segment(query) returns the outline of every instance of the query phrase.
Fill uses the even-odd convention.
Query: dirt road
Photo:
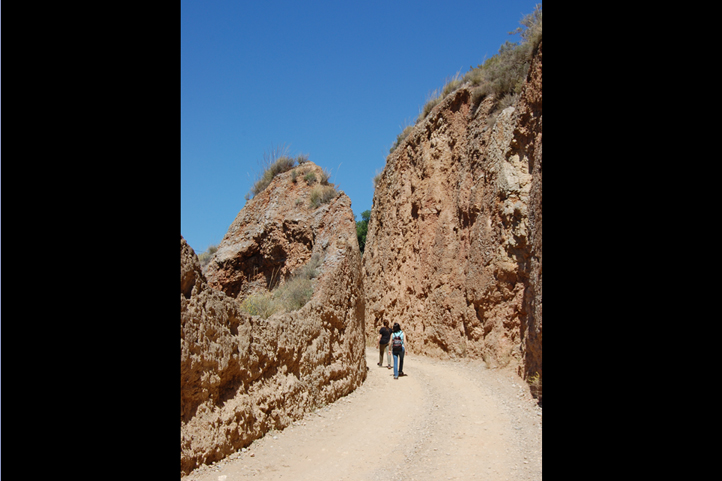
[[[254,443],[244,452],[239,452],[212,466],[199,468],[181,480],[186,481],[232,481],[245,479],[309,481],[480,480],[497,480],[534,481],[542,479],[542,411],[532,399],[520,378],[508,370],[488,370],[481,361],[441,361],[412,355],[406,356],[404,370],[408,376],[394,380],[392,370],[378,367],[378,352],[374,349],[366,349],[369,372],[366,382],[353,393],[312,413],[280,432],[272,432]]]

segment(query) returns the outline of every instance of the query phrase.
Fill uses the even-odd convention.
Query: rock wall
[[[522,367],[525,379],[538,374],[541,380],[542,373],[542,47],[540,43],[529,72],[525,89],[522,93],[517,110],[517,124],[512,145],[512,154],[528,162],[528,170],[532,177],[528,201],[529,249],[528,262],[525,267],[528,274],[525,296],[525,315],[521,324],[522,344],[521,349],[524,356]],[[539,386],[534,394],[541,400],[541,390]]]
[[[181,236],[181,473],[186,474],[199,465],[216,461],[242,448],[272,429],[282,429],[317,406],[332,402],[352,391],[362,383],[366,375],[364,348],[364,297],[361,261],[349,198],[341,192],[328,203],[316,208],[309,208],[306,196],[313,186],[291,181],[291,172],[277,176],[268,188],[249,201],[234,221],[209,266],[209,279],[204,275],[194,252]],[[267,319],[249,315],[239,308],[243,294],[264,288],[272,274],[281,283],[294,270],[308,261],[314,253],[322,259],[311,300],[296,311],[275,314]]]
[[[390,155],[375,190],[363,262],[366,292],[367,340],[372,344],[383,321],[399,322],[407,335],[410,351],[438,357],[481,357],[491,366],[516,365],[522,375],[541,371],[541,172],[542,104],[541,100],[542,60],[540,44],[518,103],[492,116],[493,99],[488,97],[475,106],[471,89],[462,87],[442,100]]]

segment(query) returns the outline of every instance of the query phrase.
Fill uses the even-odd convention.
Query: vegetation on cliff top
[[[264,153],[262,165],[262,171],[258,176],[250,191],[246,196],[246,201],[252,196],[256,196],[266,188],[277,175],[288,171],[294,168],[297,164],[300,165],[308,161],[308,155],[299,155],[295,158],[289,157],[287,153],[288,148],[279,146],[274,148],[269,152]]]
[[[287,153],[287,147],[276,147],[269,153],[264,153],[263,169],[246,197],[246,201],[257,195],[267,188],[275,177],[280,174],[292,170],[291,182],[296,183],[300,175],[309,186],[317,182],[319,185],[314,186],[310,194],[308,206],[313,209],[317,208],[321,205],[329,202],[339,194],[335,185],[329,182],[330,172],[323,167],[318,179],[315,172],[305,169],[296,170],[296,167],[301,166],[310,160],[308,155],[299,155],[295,158],[289,157]]]
[[[533,12],[525,16],[520,22],[522,26],[509,33],[514,34],[520,33],[522,41],[518,44],[507,41],[500,47],[499,52],[476,67],[472,67],[462,78],[459,72],[447,81],[443,87],[432,92],[416,120],[416,124],[422,121],[436,105],[442,101],[446,96],[463,86],[469,86],[472,90],[472,103],[477,106],[486,96],[493,95],[496,101],[496,110],[500,110],[512,104],[521,90],[534,54],[542,38],[542,7],[539,3]],[[390,154],[411,132],[414,126],[407,126],[399,135],[390,149]]]

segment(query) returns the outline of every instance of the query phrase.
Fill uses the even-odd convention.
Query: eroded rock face
[[[322,169],[312,162],[307,162],[293,170],[277,175],[269,186],[247,203],[230,226],[205,271],[210,286],[234,297],[244,298],[250,293],[269,288],[290,277],[293,271],[307,263],[310,259],[313,251],[338,241],[331,233],[337,222],[342,233],[348,228],[348,222],[354,222],[351,209],[329,209],[329,204],[322,204],[317,208],[310,206],[313,191],[331,187],[319,185]],[[312,173],[317,180],[310,183],[303,178]],[[347,196],[341,195],[341,205],[351,204]]]
[[[276,178],[269,187],[246,205],[234,222],[211,263],[212,281],[202,273],[196,255],[181,236],[181,473],[187,473],[198,465],[216,461],[238,450],[272,429],[282,429],[314,408],[348,394],[361,384],[366,374],[364,350],[364,302],[361,260],[355,232],[355,224],[348,197],[341,192],[329,203],[309,209],[305,195],[311,186],[293,185],[287,172]],[[322,260],[311,300],[296,311],[275,314],[266,320],[249,315],[240,309],[242,294],[265,286],[265,273],[270,269],[277,272],[280,282],[316,252]]]
[[[540,43],[529,72],[525,90],[523,91],[518,105],[517,122],[512,148],[513,154],[528,160],[528,171],[532,176],[532,180],[528,203],[529,247],[527,290],[525,294],[525,310],[527,314],[521,327],[522,336],[523,374],[525,378],[542,374],[542,45]]]
[[[410,351],[440,357],[481,357],[491,366],[516,364],[523,375],[532,366],[541,373],[541,51],[540,45],[519,103],[499,113],[492,127],[489,116],[493,103],[489,97],[474,107],[470,90],[462,87],[438,104],[389,157],[376,188],[363,261],[366,293],[367,339],[374,340],[383,321],[399,322],[406,333]]]

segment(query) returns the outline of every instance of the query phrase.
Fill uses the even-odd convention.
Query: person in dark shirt
[[[391,335],[391,331],[388,326],[388,321],[385,320],[382,327],[379,332],[380,336],[378,343],[379,347],[379,362],[376,364],[382,368],[383,358],[384,351],[386,351],[387,357],[387,368],[390,369],[392,368],[391,363],[391,356],[389,348],[390,339]]]

